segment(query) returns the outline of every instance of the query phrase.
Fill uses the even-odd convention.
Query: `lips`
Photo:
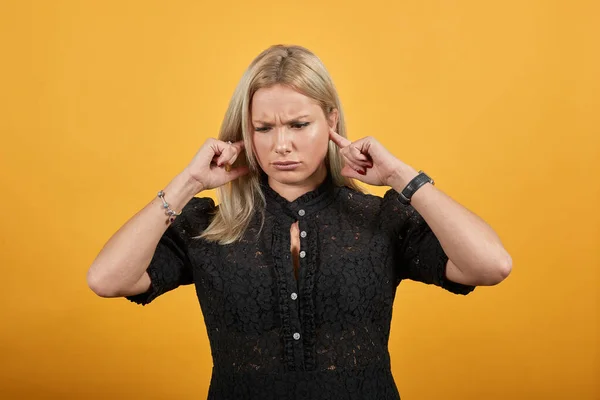
[[[272,168],[273,168],[279,171],[293,171],[297,169],[300,165],[300,162],[290,161],[277,161],[272,163]]]
[[[279,161],[277,162],[273,162],[274,165],[279,165],[283,166],[290,165],[298,164],[300,162],[290,161]]]

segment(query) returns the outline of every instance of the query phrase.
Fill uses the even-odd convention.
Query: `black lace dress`
[[[205,229],[215,208],[213,199],[194,197],[161,238],[148,269],[152,284],[148,292],[126,297],[142,306],[180,285],[194,284],[207,328],[213,360],[213,370],[208,398],[212,400],[269,399],[364,399],[383,400],[400,398],[390,368],[388,345],[393,302],[397,286],[404,278],[436,285],[456,294],[469,294],[475,287],[452,282],[445,277],[446,255],[429,227],[413,207],[400,204],[397,191],[391,189],[382,197],[363,194],[344,187],[334,187],[329,177],[316,189],[289,203],[262,181],[267,202],[264,227],[260,233],[260,212],[256,216],[240,242],[224,246],[190,238]],[[299,271],[296,280],[291,253],[290,225],[299,221],[300,240]]]

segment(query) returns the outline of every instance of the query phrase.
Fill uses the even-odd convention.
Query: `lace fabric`
[[[292,202],[287,201],[262,181],[266,204],[265,223],[259,234],[261,213],[257,213],[241,241],[225,246],[191,238],[207,227],[216,206],[211,198],[193,198],[161,238],[148,269],[152,284],[147,292],[126,298],[142,306],[181,285],[194,284],[207,328],[214,365],[208,399],[400,399],[391,373],[388,344],[393,302],[398,285],[406,279],[435,285],[455,294],[469,294],[475,287],[450,281],[445,274],[447,256],[430,228],[414,208],[400,203],[397,192],[390,188],[383,197],[363,194],[346,187],[335,187],[328,177],[319,187]],[[300,264],[296,280],[290,250],[290,225],[297,220],[300,226]]]

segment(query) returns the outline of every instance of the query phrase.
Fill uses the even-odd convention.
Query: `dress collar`
[[[339,189],[334,185],[329,172],[325,179],[318,187],[313,190],[308,192],[291,202],[286,199],[270,187],[268,183],[268,176],[262,172],[260,182],[266,201],[266,210],[277,216],[285,215],[295,220],[304,218],[322,209],[331,203],[334,199]]]

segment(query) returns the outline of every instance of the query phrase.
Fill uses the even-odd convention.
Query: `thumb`
[[[225,173],[228,181],[232,181],[239,178],[240,177],[247,174],[249,171],[249,167],[247,166],[241,166],[232,169],[226,172]]]

